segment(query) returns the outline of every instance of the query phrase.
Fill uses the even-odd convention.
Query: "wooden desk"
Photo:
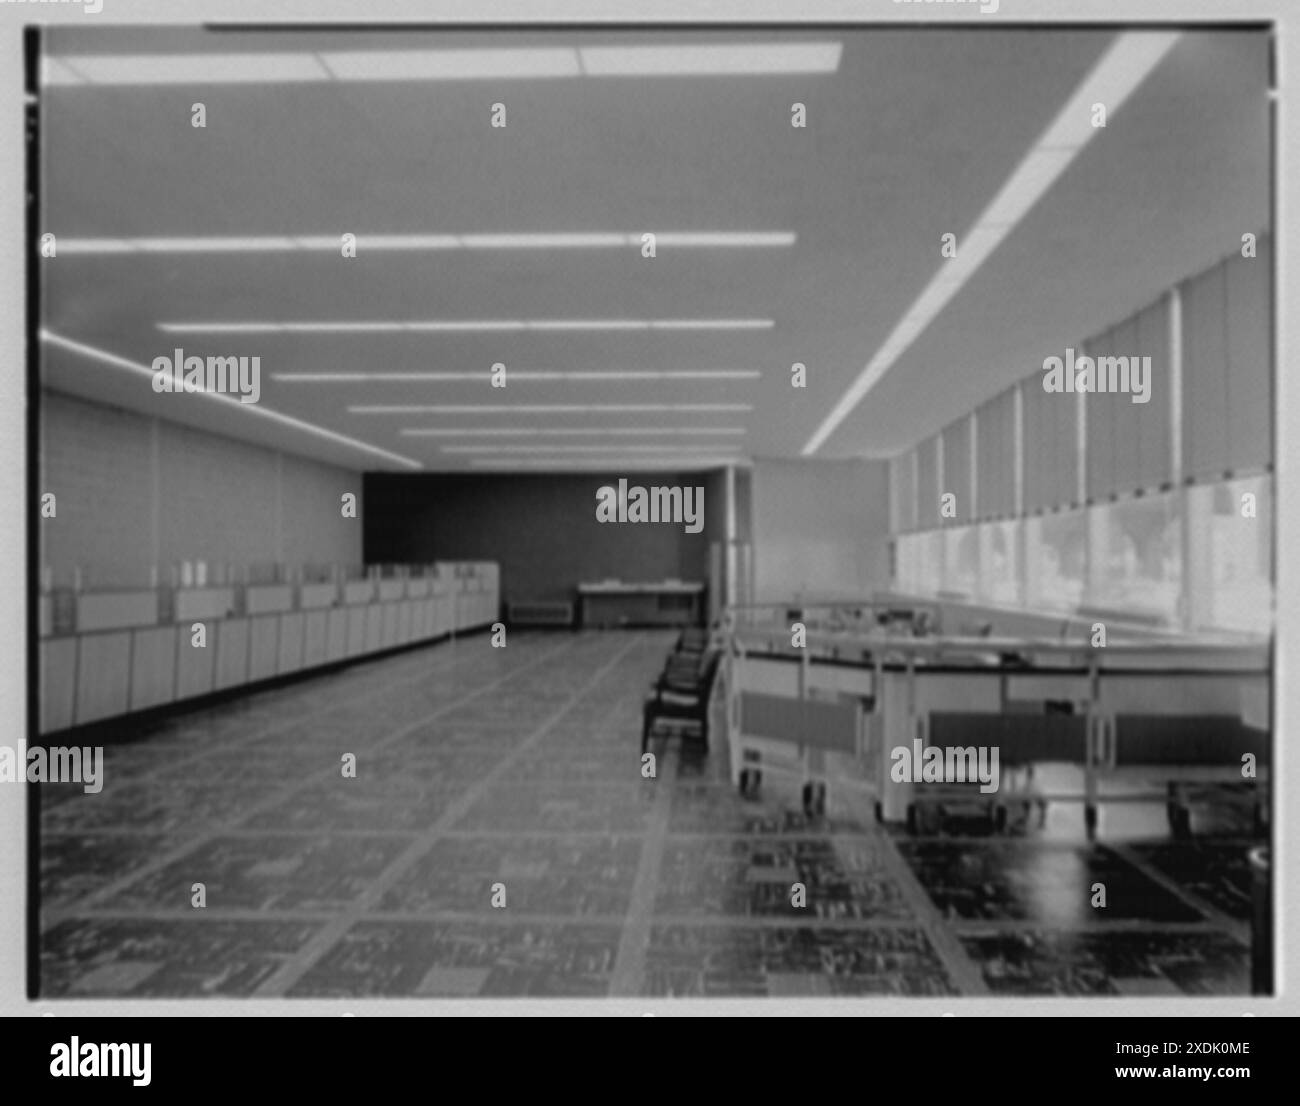
[[[698,625],[701,621],[704,584],[700,582],[669,581],[636,583],[617,581],[582,583],[578,585],[580,625],[584,627],[633,626],[675,626]]]

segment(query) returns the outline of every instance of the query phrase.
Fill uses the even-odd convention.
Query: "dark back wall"
[[[501,564],[501,596],[506,601],[572,598],[578,582],[614,577],[630,581],[676,578],[708,582],[709,542],[725,537],[725,485],[721,470],[707,473],[442,474],[365,474],[362,482],[363,555],[367,563],[424,563],[440,560],[495,560]],[[596,489],[605,484],[616,486],[620,476],[639,486],[704,486],[703,531],[691,535],[678,523],[601,523],[596,520]]]

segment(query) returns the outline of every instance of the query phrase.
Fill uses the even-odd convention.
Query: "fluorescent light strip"
[[[577,77],[582,74],[578,58],[573,48],[527,48],[523,49],[352,51],[320,52],[321,62],[332,78],[347,81],[423,81],[485,79],[529,79]]]
[[[650,320],[650,329],[676,330],[737,329],[768,329],[774,326],[774,320],[768,319],[684,319],[680,320],[667,319],[663,320]]]
[[[345,372],[332,373],[326,372],[280,372],[269,374],[273,380],[292,383],[345,383],[491,381],[491,373],[486,371],[476,372],[383,372],[367,373]],[[513,380],[520,375],[511,373],[509,378]]]
[[[642,233],[593,232],[589,233],[516,233],[449,235],[429,234],[388,235],[356,234],[357,252],[480,250],[549,250],[641,247]],[[58,246],[61,255],[89,255],[137,252],[156,253],[191,253],[340,252],[341,234],[332,235],[278,236],[214,236],[103,238],[89,237],[60,239]],[[656,232],[656,246],[673,249],[694,248],[724,249],[735,248],[791,247],[798,241],[796,233],[788,231],[684,232]]]
[[[554,372],[542,370],[509,371],[509,379],[550,380],[561,380],[575,382],[594,380],[608,381],[615,380],[656,380],[759,379],[762,375],[761,370],[598,370],[579,372]]]
[[[270,53],[250,52],[240,54],[207,54],[203,53],[126,55],[116,54],[71,54],[51,58],[59,67],[49,67],[44,74],[48,85],[59,85],[67,79],[64,69],[74,76],[78,85],[176,85],[321,82],[332,78],[315,53]]]
[[[525,458],[472,458],[467,462],[470,468],[490,468],[519,469],[528,468],[549,469],[576,469],[608,472],[611,468],[622,467],[635,471],[662,470],[679,470],[726,466],[745,462],[733,455],[721,456],[697,456],[679,454],[670,458],[640,457],[629,459],[629,465],[619,466],[614,458],[584,459],[559,456],[547,459]]]
[[[545,445],[539,446],[517,445],[485,445],[443,446],[439,451],[445,454],[556,454],[645,453],[675,456],[681,449],[668,446],[633,444],[614,445]],[[717,452],[735,452],[741,448],[737,445],[710,445],[700,447]]]
[[[348,413],[381,415],[402,414],[478,414],[499,415],[503,413],[540,414],[562,414],[596,412],[623,413],[640,413],[687,412],[691,413],[748,412],[753,410],[753,404],[697,403],[693,404],[545,404],[537,405],[517,404],[513,405],[493,404],[407,405],[352,405],[347,408]]]
[[[462,320],[310,322],[306,321],[280,322],[227,321],[215,322],[159,322],[156,328],[166,333],[367,333],[390,332],[447,332],[613,330],[741,330],[773,328],[774,319],[630,320],[608,319],[581,320],[545,319],[541,320]]]
[[[45,87],[64,87],[316,82],[395,82],[586,78],[816,75],[837,72],[843,44],[832,41],[539,48],[447,50],[328,51],[318,53],[170,54],[69,54],[43,58],[42,82]]]
[[[586,372],[531,370],[508,370],[508,381],[562,381],[566,382],[648,380],[758,379],[762,374],[760,370],[669,370],[665,371],[635,370],[598,370]],[[283,372],[270,374],[272,379],[292,383],[439,382],[474,380],[489,381],[492,374],[487,370],[478,372],[373,372]]]
[[[251,417],[260,418],[377,456],[382,457],[409,468],[419,469],[423,467],[420,462],[270,409],[260,404],[247,404],[230,395],[212,392],[197,392],[192,394],[214,402],[225,403]],[[104,350],[66,338],[43,328],[39,335],[43,342],[94,360],[136,373],[152,381],[155,375],[151,367],[116,355]]]
[[[632,47],[587,47],[579,49],[583,72],[592,77],[701,76],[823,74],[837,72],[843,45],[838,42],[771,43],[736,44],[664,45]]]
[[[558,437],[687,436],[742,435],[746,432],[744,427],[681,427],[675,428],[647,427],[575,428],[495,427],[482,429],[462,428],[402,428],[399,435],[414,437],[467,438],[490,437]]]
[[[814,454],[1001,243],[1023,216],[1039,201],[1087,143],[1099,132],[1090,122],[1090,103],[1103,101],[1112,115],[1181,37],[1178,33],[1135,32],[1119,36],[1040,136],[958,244],[957,258],[947,259],[803,447],[802,456]]]

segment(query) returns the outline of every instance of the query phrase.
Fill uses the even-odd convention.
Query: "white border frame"
[[[7,463],[0,467],[0,492],[11,511],[12,524],[0,530],[0,548],[7,574],[17,573],[23,587],[0,589],[0,695],[6,705],[3,742],[13,745],[26,734],[26,528],[37,521],[26,501],[25,410],[25,243],[22,28],[28,24],[191,24],[200,22],[258,24],[555,24],[830,23],[993,27],[1000,23],[1069,24],[1224,24],[1270,21],[1277,27],[1277,82],[1285,89],[1287,73],[1300,72],[1300,10],[1293,0],[1183,0],[1175,14],[1165,0],[1002,0],[996,13],[982,15],[977,4],[900,3],[895,0],[708,0],[464,0],[460,4],[437,0],[316,0],[308,16],[264,0],[103,0],[103,10],[91,16],[76,3],[0,3],[0,235],[12,246],[0,254],[0,286],[11,290],[0,316],[0,439]],[[827,999],[372,1000],[244,999],[28,1001],[25,996],[26,796],[20,785],[0,788],[0,1015],[178,1016],[499,1015],[677,1015],[1100,1016],[1271,1016],[1300,1014],[1300,973],[1288,939],[1300,902],[1300,881],[1292,877],[1292,846],[1300,801],[1288,801],[1288,782],[1300,757],[1285,739],[1298,689],[1288,685],[1290,650],[1300,624],[1300,583],[1295,560],[1278,554],[1274,731],[1280,735],[1275,781],[1274,871],[1279,876],[1275,912],[1277,993],[1274,998],[1082,999],[989,998]],[[1292,155],[1300,146],[1300,126],[1278,96],[1273,229],[1277,252],[1275,405],[1276,551],[1300,549],[1300,515],[1288,509],[1294,498],[1289,482],[1298,450],[1286,428],[1300,425],[1300,391],[1292,387],[1285,367],[1295,315],[1282,309],[1288,298],[1287,263],[1300,231],[1289,219]]]

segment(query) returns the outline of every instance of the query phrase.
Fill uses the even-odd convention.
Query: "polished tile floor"
[[[123,732],[107,751],[104,790],[89,796],[77,786],[43,788],[41,819],[41,987],[43,996],[712,996],[1248,994],[1249,987],[1249,842],[1230,829],[1176,844],[1159,831],[1090,845],[1070,829],[1033,836],[911,836],[876,826],[869,811],[832,805],[825,818],[805,819],[796,795],[767,780],[759,800],[742,800],[728,784],[724,748],[701,760],[657,740],[658,778],[640,777],[640,700],[672,643],[671,633],[514,634],[504,650],[477,636],[414,651]],[[1089,906],[1094,882],[1107,885],[1107,909]],[[807,886],[806,907],[790,905],[795,881]],[[355,779],[342,772],[346,754],[356,756]],[[201,883],[206,905],[192,905]]]

